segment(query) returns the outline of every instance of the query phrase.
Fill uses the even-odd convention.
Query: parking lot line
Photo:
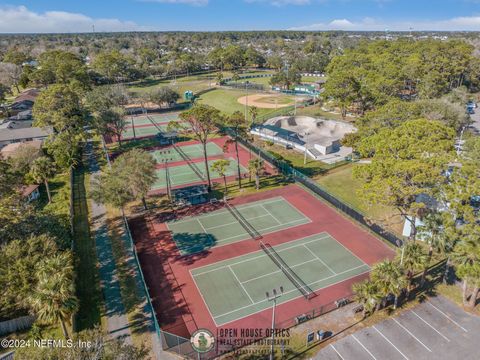
[[[331,345],[331,347],[337,354],[342,360],[345,360],[342,355],[338,352],[336,348],[331,344],[330,347]]]
[[[356,338],[355,335],[352,334],[352,336],[363,349],[375,360],[377,360],[373,354]]]
[[[417,317],[431,328],[446,340],[449,342],[450,342],[450,339],[449,339],[434,327],[421,317],[420,317],[415,311],[411,310],[412,313],[417,316]]]
[[[424,347],[430,352],[432,352],[432,350],[428,347],[412,333],[404,326],[400,323],[394,318],[392,320],[395,322],[403,329],[415,339]]]
[[[403,354],[384,334],[382,334],[374,325],[373,328],[375,330],[391,345],[407,360],[409,360],[408,357]]]
[[[434,305],[432,303],[428,302],[429,306],[430,305],[439,312],[443,315],[454,324],[460,328],[465,332],[469,332],[465,328],[460,325],[455,321],[451,318],[445,313]]]

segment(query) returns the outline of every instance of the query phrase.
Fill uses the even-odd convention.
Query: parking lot
[[[480,317],[466,313],[461,308],[442,297],[435,297],[408,311],[395,318],[388,319],[371,327],[363,329],[336,342],[333,342],[318,353],[314,359],[331,360],[387,360],[448,359],[480,359],[478,347],[480,338]]]

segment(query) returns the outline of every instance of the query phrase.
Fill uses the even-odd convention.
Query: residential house
[[[29,128],[12,129],[10,128],[4,129],[0,129],[0,149],[9,144],[16,143],[25,142],[35,140],[44,140],[54,131],[50,128],[29,127]]]

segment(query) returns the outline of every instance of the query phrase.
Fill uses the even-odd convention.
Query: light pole
[[[309,132],[305,132],[305,140],[306,138],[304,146],[305,147],[304,156],[304,165],[306,165],[307,161],[307,150],[308,138]]]
[[[245,122],[248,123],[248,86],[249,82],[248,79],[245,83],[246,96],[245,107]]]
[[[272,328],[271,326],[272,332],[271,347],[270,360],[274,360],[274,349],[275,329],[275,315],[276,305],[277,299],[283,295],[283,286],[278,287],[280,291],[279,294],[275,288],[272,290],[273,294],[271,297],[268,291],[266,293],[266,297],[268,301],[273,301],[272,316]]]

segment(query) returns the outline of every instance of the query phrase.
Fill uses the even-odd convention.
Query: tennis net
[[[159,132],[160,133],[164,133],[163,129],[153,120],[150,116],[146,115],[149,121],[156,127]]]
[[[200,179],[205,180],[205,177],[198,167],[186,153],[179,147],[174,144],[173,143],[173,147],[182,158],[187,164],[196,174]]]
[[[254,240],[257,240],[262,238],[262,236],[245,218],[238,210],[237,208],[225,201],[225,204],[230,213],[231,213],[244,228]]]
[[[262,249],[281,270],[294,285],[302,294],[306,299],[310,299],[316,295],[314,291],[291,269],[274,249],[270,244],[264,244],[261,240],[260,245]]]

